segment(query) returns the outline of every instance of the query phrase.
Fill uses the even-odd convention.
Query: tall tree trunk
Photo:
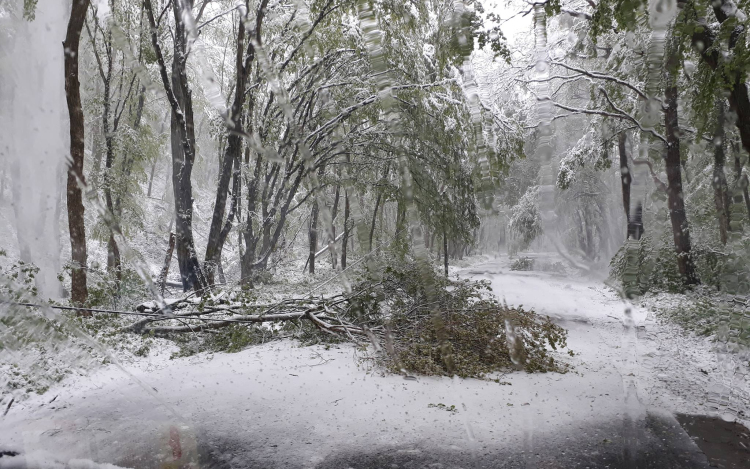
[[[372,251],[373,247],[373,240],[376,222],[377,217],[380,204],[382,196],[382,192],[378,192],[376,199],[370,230],[369,235],[369,250]]]
[[[208,287],[196,255],[192,229],[192,194],[191,175],[195,157],[195,138],[193,120],[191,95],[186,72],[187,50],[187,33],[183,19],[182,8],[192,8],[192,0],[173,1],[173,12],[175,20],[174,51],[171,83],[168,76],[163,54],[158,41],[158,33],[151,0],[145,0],[144,4],[149,21],[152,43],[159,65],[159,72],[171,109],[171,143],[173,166],[173,173],[172,177],[176,216],[175,228],[176,232],[176,250],[184,291],[192,289],[202,290]]]
[[[232,196],[232,201],[230,206],[230,210],[223,228],[219,235],[216,249],[215,260],[219,275],[220,283],[226,283],[221,262],[221,256],[223,249],[236,217],[239,224],[239,216],[241,208],[241,190],[242,186],[241,175],[241,161],[238,157],[235,161],[235,165],[233,173]]]
[[[347,257],[347,251],[348,241],[350,230],[349,224],[350,212],[350,204],[349,200],[348,191],[345,190],[344,217],[343,229],[344,231],[342,239],[341,267],[342,271],[346,269]]]
[[[243,232],[245,250],[240,260],[241,268],[241,282],[247,286],[252,286],[253,267],[252,266],[255,258],[259,236],[255,228],[253,219],[257,208],[258,195],[263,159],[261,154],[256,152],[255,159],[255,166],[253,176],[248,179],[247,202],[245,226]],[[246,149],[245,158],[245,166],[249,165],[249,151]]]
[[[215,270],[220,259],[223,246],[226,236],[221,236],[224,229],[230,230],[235,214],[230,208],[230,216],[225,218],[226,203],[229,193],[229,187],[233,172],[233,168],[238,168],[241,157],[242,143],[238,135],[231,133],[228,138],[228,143],[222,163],[219,178],[213,214],[206,249],[204,261],[206,279],[209,284],[213,284]],[[237,128],[241,129],[241,120],[237,120]],[[231,204],[236,204],[234,198]],[[233,191],[237,190],[236,186]]]
[[[680,144],[680,132],[677,103],[678,95],[676,80],[672,73],[669,77],[670,83],[665,90],[666,107],[665,111],[665,124],[667,144],[665,160],[668,183],[668,206],[679,270],[686,286],[700,283],[691,257],[691,244],[682,188]],[[676,51],[672,51],[669,55],[674,55]]]
[[[90,0],[73,0],[65,40],[63,44],[64,54],[65,90],[70,122],[70,150],[71,160],[68,171],[67,180],[67,200],[72,259],[72,277],[71,301],[76,304],[82,304],[87,300],[88,292],[86,282],[87,254],[84,218],[84,207],[82,199],[82,191],[78,184],[86,184],[83,172],[84,160],[84,117],[81,104],[80,87],[78,73],[79,44],[82,29]]]
[[[626,222],[629,222],[630,216],[630,192],[632,177],[630,169],[628,165],[628,160],[626,144],[627,142],[627,135],[625,131],[623,131],[619,134],[618,143],[620,172],[621,176],[622,198]]]
[[[309,239],[309,254],[308,261],[310,274],[315,274],[315,254],[317,251],[318,231],[317,227],[319,214],[319,207],[318,202],[316,199],[313,203],[310,220],[309,231],[308,235]]]
[[[331,233],[332,237],[331,243],[335,243],[336,237],[336,231],[335,224],[336,218],[338,214],[338,209],[340,197],[340,184],[337,184],[335,190],[334,196],[334,200],[331,211]],[[336,271],[337,265],[337,258],[336,254],[335,249],[329,249],[331,256],[332,269]],[[341,175],[339,170],[338,174],[339,180]]]
[[[712,183],[714,191],[714,201],[719,225],[720,239],[723,245],[727,243],[728,235],[730,228],[730,205],[728,184],[724,169],[726,158],[724,147],[725,143],[724,120],[725,120],[723,99],[719,98],[717,101],[717,120],[714,135],[714,159],[713,178]]]
[[[213,284],[215,268],[220,261],[223,246],[222,233],[224,226],[228,224],[230,229],[234,214],[225,220],[225,213],[230,181],[233,169],[240,160],[242,152],[242,141],[239,133],[243,131],[243,110],[246,94],[246,83],[249,72],[250,63],[253,59],[254,49],[252,45],[248,45],[247,57],[245,53],[245,23],[241,17],[238,29],[235,63],[236,77],[234,96],[228,128],[227,145],[220,169],[213,213],[206,249],[204,261],[206,279],[209,284]],[[243,56],[246,60],[243,65]]]
[[[119,250],[114,235],[117,222],[117,215],[112,195],[112,184],[114,177],[114,138],[113,134],[114,130],[110,128],[109,118],[111,105],[110,101],[111,95],[111,80],[113,64],[113,58],[109,55],[108,60],[107,72],[104,78],[104,107],[102,115],[102,127],[105,139],[106,154],[105,161],[105,172],[102,184],[105,196],[105,202],[110,219],[106,221],[108,222],[110,234],[108,242],[107,270],[110,274],[114,273],[116,277],[116,289],[119,291],[122,276],[121,269],[121,259]],[[111,34],[109,43],[111,44]]]
[[[88,182],[95,187],[99,187],[99,180],[101,169],[101,163],[103,155],[102,143],[103,133],[101,127],[101,120],[95,119],[91,128],[91,135],[90,139],[91,143],[91,154],[93,157],[93,163]],[[101,93],[99,81],[97,81],[95,92],[97,96]]]
[[[448,247],[447,230],[443,229],[443,237],[444,269],[444,273],[447,278],[449,274],[448,265],[449,265],[448,258]]]
[[[165,259],[162,270],[158,278],[158,283],[160,290],[161,294],[163,295],[165,288],[167,278],[175,246],[176,239],[175,238],[175,234],[170,232],[168,247]]]

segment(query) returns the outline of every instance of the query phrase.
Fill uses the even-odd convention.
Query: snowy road
[[[16,405],[0,423],[0,445],[34,457],[42,457],[41,450],[59,460],[79,458],[137,468],[163,467],[354,468],[408,467],[671,468],[707,467],[705,458],[673,418],[672,413],[706,413],[708,389],[716,364],[707,341],[679,337],[675,329],[655,323],[642,311],[633,311],[636,328],[624,328],[624,304],[599,282],[536,272],[510,272],[506,261],[495,261],[463,270],[461,275],[490,279],[494,293],[513,305],[521,304],[552,316],[569,330],[569,347],[577,353],[568,359],[575,369],[566,375],[513,373],[503,376],[500,382],[435,378],[412,380],[366,371],[366,361],[351,345],[337,348],[304,347],[285,341],[250,348],[240,353],[167,360],[153,357],[128,368],[131,377],[111,366],[87,378],[70,381],[40,397]],[[0,458],[0,468],[15,458]]]

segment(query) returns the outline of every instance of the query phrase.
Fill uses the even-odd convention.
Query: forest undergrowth
[[[350,289],[329,288],[317,293],[290,298],[289,291],[308,291],[311,279],[296,284],[270,278],[251,289],[236,285],[215,290],[201,296],[192,293],[177,299],[166,299],[172,310],[166,313],[152,301],[144,301],[146,289],[135,275],[124,274],[120,292],[115,299],[104,275],[91,290],[89,307],[96,310],[85,315],[73,311],[17,306],[18,314],[3,316],[4,368],[2,390],[23,396],[41,394],[70,375],[84,375],[99,366],[115,361],[127,365],[152,356],[173,359],[201,354],[233,353],[274,340],[291,339],[303,346],[355,343],[380,372],[406,375],[457,375],[463,378],[490,378],[494,373],[521,370],[529,372],[567,372],[568,366],[558,355],[566,346],[567,332],[544,315],[504,304],[493,298],[488,282],[447,278],[426,261],[386,259],[362,268],[351,276]],[[15,281],[3,284],[3,297],[19,303],[41,303],[33,286],[34,269],[14,264],[4,277]],[[115,307],[126,314],[103,313]]]

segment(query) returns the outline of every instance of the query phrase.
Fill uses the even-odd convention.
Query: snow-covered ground
[[[548,314],[569,330],[568,346],[576,355],[561,354],[574,368],[567,374],[508,373],[494,381],[420,377],[412,381],[370,368],[367,352],[350,345],[301,347],[296,342],[280,341],[249,348],[237,354],[201,355],[169,361],[164,353],[120,368],[110,365],[88,377],[71,378],[43,395],[13,405],[0,424],[0,442],[7,449],[36,455],[42,450],[62,461],[74,458],[111,463],[126,467],[385,467],[379,464],[355,465],[356,454],[370,454],[364,460],[397,461],[422,454],[444,462],[456,455],[491,458],[507,455],[507,461],[553,460],[548,467],[574,467],[583,453],[593,461],[623,458],[627,448],[650,448],[660,425],[673,425],[672,412],[708,414],[717,410],[710,391],[726,382],[709,339],[689,337],[675,327],[655,320],[652,315],[636,307],[632,311],[633,327],[629,327],[624,303],[602,281],[540,272],[513,272],[504,258],[457,270],[461,276],[490,279],[494,293],[508,302]],[[731,406],[747,410],[747,382],[729,382]],[[11,459],[0,457],[0,468]],[[507,467],[499,462],[485,467]],[[704,467],[696,465],[660,467]]]

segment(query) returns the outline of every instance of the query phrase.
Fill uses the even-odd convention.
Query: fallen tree
[[[156,308],[152,302],[142,304],[137,308],[139,312],[151,315],[121,330],[142,334],[167,335],[171,333],[196,332],[226,327],[235,324],[257,324],[299,320],[309,320],[322,331],[338,334],[368,335],[363,329],[339,318],[339,313],[346,311],[341,306],[348,301],[342,294],[323,299],[289,299],[270,305],[251,305],[228,302],[209,307],[201,302],[182,300],[168,304],[168,308]],[[153,326],[154,322],[175,321],[182,325]],[[186,320],[196,320],[200,323],[190,325]],[[174,310],[183,311],[174,314]],[[330,323],[335,320],[338,324]]]
[[[273,304],[257,304],[244,302],[239,292],[225,292],[210,297],[167,300],[167,307],[159,308],[154,301],[138,305],[137,310],[146,317],[122,329],[126,332],[167,337],[188,333],[214,333],[225,328],[245,327],[276,331],[296,324],[300,333],[291,335],[299,338],[313,331],[321,332],[332,340],[347,340],[357,343],[370,342],[379,353],[377,359],[384,369],[397,373],[411,373],[468,377],[483,377],[493,372],[519,368],[528,371],[565,371],[567,367],[559,362],[552,352],[566,346],[566,331],[545,317],[500,303],[491,295],[488,283],[468,280],[451,280],[436,273],[431,266],[413,262],[405,262],[396,267],[388,267],[381,273],[367,273],[353,287],[352,291],[331,296],[286,299]]]

